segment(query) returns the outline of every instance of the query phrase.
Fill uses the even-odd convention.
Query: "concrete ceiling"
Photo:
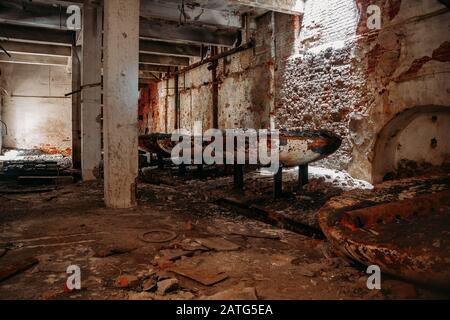
[[[177,66],[186,66],[190,58],[200,56],[201,50],[201,45],[212,45],[226,47],[233,47],[243,24],[243,14],[254,18],[262,15],[270,11],[275,11],[293,14],[302,14],[304,0],[141,0],[140,43],[140,57],[141,63],[151,66],[155,69]],[[15,54],[22,49],[24,54],[35,55],[32,49],[26,45],[18,46],[17,42],[29,42],[48,45],[39,47],[39,54],[44,56],[46,49],[50,57],[58,50],[54,46],[70,46],[75,43],[75,32],[67,29],[66,22],[68,15],[66,11],[68,6],[72,4],[82,6],[83,0],[60,1],[56,0],[0,0],[0,44],[4,49],[13,48]],[[26,58],[25,63],[29,60],[33,61],[38,58]],[[4,61],[15,59],[3,57]]]

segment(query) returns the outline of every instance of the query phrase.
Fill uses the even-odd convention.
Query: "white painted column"
[[[98,175],[98,170],[101,160],[101,86],[86,87],[82,90],[81,97],[82,101],[81,108],[81,159],[82,177],[84,181],[95,180]],[[101,82],[101,71],[102,63],[101,59],[102,51],[102,8],[98,1],[84,0],[83,21],[82,70],[82,85],[84,86],[99,83]]]
[[[136,181],[138,173],[138,114],[139,38],[139,0],[106,0],[104,10],[104,128],[104,165],[105,187],[105,202],[107,207],[114,208],[127,208],[135,205]]]

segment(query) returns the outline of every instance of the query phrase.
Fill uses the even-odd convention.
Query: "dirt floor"
[[[338,256],[318,231],[302,234],[279,228],[292,225],[277,217],[270,225],[243,215],[255,206],[270,213],[291,211],[290,216],[295,215],[295,208],[302,216],[311,215],[308,230],[314,230],[314,212],[330,197],[345,190],[326,178],[315,177],[303,191],[295,191],[295,171],[284,187],[288,193],[282,199],[274,200],[271,195],[271,178],[254,172],[247,174],[245,195],[232,190],[232,177],[211,173],[204,179],[195,178],[195,170],[182,179],[167,171],[165,176],[152,169],[144,174],[138,189],[139,204],[135,209],[119,210],[105,209],[103,202],[102,182],[80,183],[52,188],[39,186],[23,190],[16,186],[0,181],[0,280],[5,271],[18,271],[15,275],[0,281],[0,299],[274,299],[350,299],[449,298],[445,294],[382,276],[382,290],[369,290],[366,285],[367,275],[364,268]],[[81,290],[71,291],[66,288],[67,269],[71,264],[81,267]],[[23,271],[8,267],[23,265]],[[153,243],[170,238],[167,242]],[[355,187],[364,187],[356,183]]]

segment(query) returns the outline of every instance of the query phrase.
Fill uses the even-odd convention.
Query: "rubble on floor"
[[[72,160],[69,156],[61,154],[51,154],[35,149],[30,150],[12,149],[4,149],[3,154],[4,155],[0,155],[0,164],[5,161],[25,161],[32,162],[30,161],[41,162],[56,162],[60,169],[68,169],[72,167]]]
[[[123,299],[146,300],[239,299],[390,299],[413,296],[412,289],[391,284],[382,290],[369,290],[366,285],[367,275],[364,268],[339,255],[326,240],[309,237],[239,215],[232,210],[214,203],[216,198],[230,192],[229,176],[222,179],[186,181],[175,186],[139,184],[139,206],[132,209],[111,210],[104,207],[102,182],[79,183],[40,193],[9,195],[0,202],[0,248],[6,251],[0,259],[0,274],[11,262],[35,259],[39,262],[0,282],[0,299]],[[82,290],[67,290],[67,266],[80,266]],[[431,298],[442,297],[442,293],[413,285],[417,298]]]

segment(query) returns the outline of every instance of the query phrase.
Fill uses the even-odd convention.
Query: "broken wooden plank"
[[[209,238],[199,238],[194,240],[203,246],[208,248],[212,250],[221,251],[234,251],[240,249],[240,246],[234,243],[222,238],[218,237],[213,237]]]
[[[167,271],[173,272],[179,275],[183,276],[200,283],[206,286],[211,286],[218,283],[223,281],[229,277],[226,273],[213,273],[202,270],[196,270],[179,267],[175,267],[173,268],[168,268]]]
[[[39,263],[39,261],[35,258],[28,258],[23,260],[5,265],[5,266],[0,267],[0,282],[10,278],[29,269]]]

